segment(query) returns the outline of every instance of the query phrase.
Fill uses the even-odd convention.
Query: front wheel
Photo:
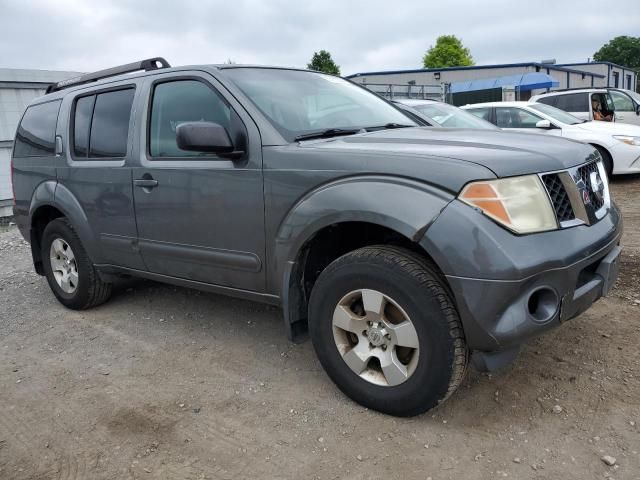
[[[90,308],[105,302],[111,295],[112,285],[102,281],[86,252],[78,236],[69,222],[63,218],[59,218],[50,222],[45,228],[41,242],[42,248],[41,254],[45,275],[50,287],[54,294],[61,303],[69,308],[79,310]]]
[[[448,398],[462,381],[468,360],[468,352],[464,339],[459,317],[442,278],[427,260],[408,250],[389,246],[375,246],[363,248],[347,254],[334,261],[322,272],[312,291],[309,307],[310,332],[313,344],[320,361],[327,373],[343,392],[362,405],[386,413],[399,416],[412,416],[426,411]]]

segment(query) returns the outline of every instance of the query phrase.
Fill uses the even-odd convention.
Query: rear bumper
[[[473,210],[454,204],[450,205],[427,233],[425,248],[441,245],[434,258],[444,271],[459,310],[468,345],[473,350],[489,352],[511,348],[584,312],[597,300],[608,293],[618,274],[619,243],[622,233],[622,218],[613,203],[609,213],[597,224],[519,237],[509,233]],[[455,230],[446,236],[442,236],[447,225]],[[474,215],[476,219],[465,221],[463,215]]]

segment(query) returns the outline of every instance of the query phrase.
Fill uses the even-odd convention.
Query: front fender
[[[291,209],[279,226],[275,239],[273,280],[281,300],[287,333],[291,340],[303,337],[306,326],[306,313],[299,289],[295,287],[297,275],[294,270],[306,244],[325,227],[345,222],[366,222],[386,227],[414,241],[419,240],[445,207],[454,199],[453,195],[426,184],[398,177],[372,176],[361,176],[342,179],[322,186],[308,193]]]
[[[416,242],[444,208],[455,197],[448,193],[426,184],[403,178],[378,176],[358,176],[339,180],[322,186],[308,193],[292,208],[280,225],[275,238],[274,258],[275,278],[281,278],[280,296],[286,295],[288,282],[286,265],[291,265],[296,261],[303,246],[318,232],[329,225],[347,222],[365,222],[387,227]]]

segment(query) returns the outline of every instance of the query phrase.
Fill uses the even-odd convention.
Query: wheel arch
[[[278,287],[288,337],[294,341],[305,337],[307,328],[307,310],[310,293],[319,274],[327,265],[340,256],[361,247],[379,244],[392,244],[405,247],[419,254],[438,267],[430,254],[418,243],[429,227],[448,203],[453,199],[452,195],[430,186],[406,179],[361,178],[326,186],[307,196],[292,209],[280,226],[276,237],[274,258],[275,282],[280,282]]]
[[[34,193],[29,213],[30,241],[34,267],[39,275],[43,275],[41,248],[42,235],[48,223],[57,218],[66,217],[80,238],[84,247],[92,260],[96,263],[99,250],[95,246],[95,237],[92,231],[87,217],[77,198],[65,187],[59,183],[52,187],[45,182],[38,187]]]

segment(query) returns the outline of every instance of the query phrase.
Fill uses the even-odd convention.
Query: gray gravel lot
[[[56,302],[44,279],[33,272],[28,247],[14,227],[0,229],[0,479],[202,479],[278,478],[289,479],[379,478],[426,479],[640,479],[640,207],[640,177],[620,179],[613,184],[614,196],[623,209],[626,225],[622,271],[616,290],[580,317],[526,345],[514,366],[492,376],[471,371],[460,390],[449,401],[431,413],[413,419],[397,419],[364,409],[341,395],[323,372],[309,344],[295,345],[286,342],[279,309],[216,295],[142,281],[122,286],[109,303],[88,312],[69,311]]]

